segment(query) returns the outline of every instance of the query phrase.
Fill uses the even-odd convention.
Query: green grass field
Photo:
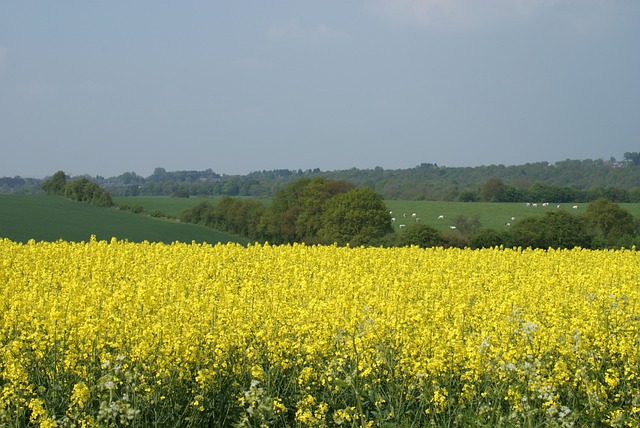
[[[146,240],[150,242],[203,242],[212,243],[232,241],[247,244],[246,240],[228,234],[215,231],[201,226],[154,218],[144,215],[134,214],[113,208],[101,208],[52,196],[30,195],[0,195],[0,237],[7,238],[17,242],[25,242],[31,239],[38,241],[55,241],[61,239],[72,241],[88,241],[93,234],[100,240],[109,240],[113,237],[134,242],[140,242]]]
[[[165,196],[126,196],[124,197],[114,197],[113,200],[116,204],[126,204],[132,206],[142,206],[145,212],[151,213],[156,210],[170,216],[178,217],[183,210],[197,205],[203,201],[206,201],[211,204],[217,204],[224,196],[199,197],[181,198],[176,198]],[[263,200],[266,205],[270,204],[270,200]],[[245,197],[238,197],[245,199]]]
[[[238,237],[199,226],[161,219],[114,209],[100,208],[55,197],[32,195],[0,195],[0,236],[24,243],[30,239],[49,241],[63,239],[73,241],[87,241],[93,233],[99,239],[110,239],[114,237],[135,242],[146,240],[153,242],[239,242],[244,244],[248,242]],[[505,223],[513,224],[529,216],[542,215],[548,211],[558,210],[557,204],[551,204],[547,207],[528,207],[523,203],[485,203],[422,201],[405,201],[387,200],[386,204],[396,219],[394,227],[397,231],[400,224],[408,225],[416,221],[411,217],[414,212],[419,219],[420,223],[430,225],[441,231],[449,231],[456,216],[463,215],[469,218],[477,214],[482,227],[500,230],[510,227]],[[115,197],[115,203],[142,206],[146,212],[160,211],[171,216],[178,216],[183,209],[192,207],[204,200],[216,204],[222,197],[199,198],[143,197]],[[560,208],[575,213],[584,212],[588,204],[561,204]],[[637,218],[640,217],[640,204],[619,204]],[[572,205],[579,205],[577,210],[572,209]],[[268,205],[271,201],[264,199],[264,203]],[[444,218],[438,219],[441,214]]]
[[[449,231],[455,217],[462,214],[469,218],[478,214],[482,228],[492,228],[498,230],[510,227],[505,223],[514,223],[530,216],[543,215],[548,211],[558,210],[557,204],[550,203],[547,208],[540,204],[536,207],[528,207],[523,203],[491,203],[473,202],[414,201],[385,200],[386,204],[396,219],[394,226],[397,231],[400,224],[408,225],[416,221],[411,218],[415,212],[421,223],[429,225],[441,231]],[[168,215],[178,216],[183,209],[192,207],[205,200],[215,205],[222,197],[214,197],[202,198],[198,197],[186,198],[174,198],[163,196],[152,197],[145,196],[143,197],[117,197],[113,199],[116,203],[142,206],[146,212],[152,212],[158,210]],[[588,204],[582,203],[562,203],[560,209],[567,210],[573,214],[584,212]],[[640,217],[640,204],[619,204],[636,217]],[[264,204],[270,204],[271,200],[263,199]],[[439,215],[444,215],[444,219],[438,219]],[[579,207],[575,210],[571,207],[575,205]],[[402,214],[406,214],[406,219]]]
[[[441,231],[449,230],[456,216],[463,215],[469,218],[477,214],[482,227],[500,230],[508,227],[507,222],[512,225],[526,217],[544,215],[545,212],[561,209],[566,210],[573,214],[584,213],[588,204],[584,203],[562,203],[558,209],[557,204],[549,203],[548,207],[543,207],[541,203],[536,207],[528,207],[523,203],[498,203],[423,201],[403,201],[387,200],[386,203],[396,219],[395,225],[396,231],[401,223],[408,225],[416,221],[411,218],[415,212],[421,223],[432,226]],[[640,217],[640,204],[619,204],[636,217]],[[575,205],[579,206],[575,210],[571,207]],[[441,214],[444,219],[437,219]]]

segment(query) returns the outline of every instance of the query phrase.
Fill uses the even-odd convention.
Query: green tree
[[[75,201],[84,202],[98,206],[108,207],[114,205],[110,194],[103,189],[96,183],[84,177],[80,177],[67,183],[64,187],[62,194],[65,197]]]
[[[339,194],[348,192],[356,187],[348,181],[340,180],[328,180],[322,179],[312,179],[304,189],[300,201],[301,209],[298,217],[296,220],[296,233],[302,240],[311,241],[315,240],[322,225],[322,220],[327,201]]]
[[[524,247],[540,248],[544,249],[551,248],[570,248],[577,247],[590,248],[592,244],[593,240],[592,236],[589,232],[586,222],[582,216],[570,214],[566,211],[560,210],[546,212],[544,216],[536,216],[526,218],[516,223],[510,230],[510,239],[514,245]]]
[[[336,195],[347,192],[355,187],[352,183],[342,180],[330,180],[317,177],[298,179],[287,186],[277,191],[265,221],[265,232],[267,239],[274,243],[299,242],[313,242],[317,240],[327,202]]]
[[[602,238],[607,246],[611,246],[616,245],[624,236],[635,237],[638,233],[638,223],[631,213],[608,199],[604,198],[599,198],[588,205],[586,211],[585,216],[596,235]]]
[[[458,200],[461,202],[475,202],[479,201],[479,196],[477,192],[469,190],[467,190],[459,192],[458,196]]]
[[[295,242],[297,237],[296,232],[296,224],[298,216],[301,210],[301,202],[304,188],[310,183],[311,179],[307,178],[303,178],[294,182],[283,188],[277,190],[272,201],[269,211],[267,215],[266,228],[267,239],[273,243],[278,243]]]
[[[536,182],[529,187],[527,191],[528,196],[528,200],[535,202],[552,202],[559,203],[579,200],[579,193],[577,190],[566,187]]]
[[[49,195],[62,195],[67,182],[66,178],[66,174],[62,171],[57,171],[51,178],[42,183],[41,188]]]
[[[174,191],[171,195],[172,198],[188,198],[191,196],[190,195],[187,189],[183,188],[179,188],[178,190]]]
[[[640,152],[625,152],[623,156],[624,160],[628,162],[629,164],[636,165],[636,166],[640,165]]]
[[[340,193],[327,201],[319,236],[327,243],[335,242],[341,245],[349,244],[354,245],[369,245],[374,243],[385,235],[392,232],[392,228],[388,209],[381,197],[370,188],[356,188],[344,193]]]
[[[205,214],[212,206],[208,201],[204,200],[203,201],[191,208],[183,209],[179,216],[179,217],[182,222],[198,224],[204,224]]]
[[[260,201],[254,200],[244,200],[225,196],[212,209],[210,217],[210,226],[220,230],[224,230],[244,237],[259,240],[263,238],[263,217],[266,212],[266,207]]]
[[[504,183],[498,178],[491,178],[481,186],[480,193],[480,197],[481,201],[488,202],[500,202],[504,201],[505,194],[506,190]]]
[[[480,218],[479,214],[473,214],[470,218],[463,214],[458,214],[453,220],[453,226],[455,226],[458,231],[464,235],[469,235],[480,229],[481,225]]]
[[[112,198],[110,193],[101,189],[102,190],[97,198],[95,198],[93,204],[98,206],[105,207],[111,207],[115,205]]]
[[[490,248],[497,247],[502,245],[507,246],[509,242],[509,236],[507,232],[497,230],[488,228],[489,229],[481,229],[472,234],[469,239],[469,246],[474,249],[483,248]]]
[[[414,245],[423,248],[442,246],[444,242],[442,235],[438,230],[430,226],[418,223],[416,224],[412,224],[406,227],[398,236],[396,245],[401,246],[409,246]]]

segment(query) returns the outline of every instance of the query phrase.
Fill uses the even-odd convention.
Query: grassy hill
[[[87,241],[93,233],[99,239],[109,240],[114,237],[135,242],[146,240],[153,242],[231,242],[248,243],[245,239],[196,225],[180,223],[114,209],[100,208],[51,196],[27,195],[0,195],[0,238],[4,237],[24,243],[30,239],[49,241],[61,239],[72,241]],[[541,215],[546,211],[558,209],[555,204],[533,208],[520,203],[481,203],[426,201],[405,201],[387,200],[386,204],[396,217],[395,230],[403,223],[409,224],[413,221],[411,215],[415,212],[421,223],[430,225],[442,231],[447,231],[457,215],[473,216],[477,214],[483,227],[501,229],[509,227],[505,223],[513,223],[534,215]],[[116,197],[116,203],[142,206],[146,212],[160,211],[169,215],[178,216],[183,209],[195,206],[205,198]],[[640,217],[640,204],[619,204],[637,218]],[[565,209],[573,213],[585,212],[587,204],[578,204],[578,210],[572,210],[573,204],[562,204],[560,209]],[[217,203],[221,197],[206,198],[212,204]],[[444,218],[438,219],[441,214]]]
[[[187,242],[231,242],[248,243],[244,239],[195,225],[159,219],[110,208],[101,208],[52,196],[30,195],[0,195],[0,238],[8,238],[14,241],[25,242],[31,239],[38,241],[54,241],[60,239],[71,241],[88,241],[93,234],[100,240],[109,240],[113,237],[134,242],[148,241],[169,243],[174,241]]]
[[[400,224],[410,224],[413,220],[411,214],[416,213],[422,223],[435,227],[442,231],[448,231],[452,221],[456,216],[461,214],[469,217],[477,213],[480,217],[483,226],[497,229],[504,227],[505,219],[509,219],[517,213],[519,218],[524,218],[524,214],[532,215],[542,213],[542,209],[538,211],[531,210],[527,212],[523,210],[524,204],[494,203],[473,203],[430,201],[407,201],[387,200],[385,202],[397,220],[394,225],[397,231]],[[150,213],[156,210],[171,216],[177,216],[185,209],[190,208],[206,200],[213,205],[218,204],[222,196],[182,198],[173,198],[165,196],[133,196],[131,197],[113,197],[114,202],[131,206],[142,206],[145,212]],[[438,220],[438,215],[444,215],[444,220]],[[270,200],[262,199],[266,203],[270,203]],[[408,218],[404,218],[402,214],[406,214]]]
[[[454,219],[461,214],[469,218],[478,215],[482,227],[491,228],[498,230],[509,227],[507,223],[513,224],[527,217],[543,215],[549,211],[558,210],[557,204],[550,204],[546,207],[539,203],[537,207],[528,206],[523,203],[501,203],[426,201],[385,200],[386,204],[396,219],[394,227],[397,231],[400,224],[410,224],[414,221],[411,216],[415,212],[421,223],[432,226],[441,231],[449,231]],[[116,203],[142,206],[146,212],[160,211],[168,215],[178,216],[183,209],[192,207],[205,200],[212,204],[217,204],[222,197],[218,196],[211,197],[173,198],[165,196],[139,196],[135,197],[114,197]],[[582,203],[566,203],[560,205],[560,210],[567,210],[573,214],[583,213],[588,204]],[[618,204],[636,217],[640,217],[640,204]],[[270,204],[270,199],[261,199],[266,205]],[[575,210],[571,207],[575,205],[579,207]],[[444,219],[438,219],[441,214]]]
[[[117,204],[125,204],[131,206],[142,206],[145,212],[150,213],[156,210],[170,216],[178,217],[184,209],[191,208],[197,205],[204,200],[213,205],[217,204],[224,196],[197,197],[183,198],[178,198],[163,196],[120,196],[118,197],[113,197],[113,201]],[[271,199],[259,199],[266,205],[270,205]],[[242,199],[255,199],[251,197],[235,197]]]
[[[539,203],[537,207],[529,206],[523,203],[498,203],[464,202],[422,201],[405,201],[387,200],[386,203],[396,219],[395,227],[396,231],[400,223],[411,224],[413,212],[420,218],[420,222],[434,227],[441,231],[448,231],[455,217],[462,215],[470,218],[476,214],[479,218],[482,227],[498,230],[509,227],[507,223],[513,224],[527,217],[544,215],[545,212],[557,210],[566,210],[573,214],[585,213],[588,203],[565,203],[560,205],[551,203],[546,206]],[[623,208],[627,210],[637,218],[640,214],[640,204],[618,204]],[[578,209],[573,209],[574,204]],[[439,219],[442,214],[443,218]]]

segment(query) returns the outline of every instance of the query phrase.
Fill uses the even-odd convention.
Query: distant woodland
[[[370,188],[386,200],[427,200],[450,201],[525,202],[541,201],[550,202],[588,202],[604,197],[614,202],[640,202],[640,153],[628,152],[620,162],[614,158],[607,160],[567,160],[554,163],[540,162],[512,166],[496,165],[469,167],[448,167],[430,163],[424,163],[408,169],[385,169],[381,168],[323,171],[319,169],[307,170],[269,170],[257,171],[244,175],[231,175],[219,174],[210,169],[202,171],[168,171],[158,166],[148,178],[129,171],[111,178],[82,176],[86,179],[99,185],[114,196],[172,195],[177,196],[219,195],[234,196],[273,197],[278,190],[299,179],[321,177],[326,179],[349,181],[357,186]],[[0,193],[36,193],[43,192],[41,185],[45,180],[17,177],[0,177]]]
[[[397,246],[492,247],[496,246],[546,248],[636,248],[640,243],[640,221],[616,203],[640,202],[640,167],[631,153],[626,153],[624,162],[608,161],[566,161],[555,164],[539,163],[514,167],[498,166],[467,168],[447,168],[427,163],[411,169],[389,171],[382,169],[323,172],[319,171],[265,171],[244,176],[220,176],[210,170],[170,172],[158,167],[147,179],[128,172],[112,179],[80,177],[70,178],[62,170],[40,183],[40,192],[105,207],[114,206],[110,193],[124,195],[170,195],[174,197],[189,197],[193,195],[223,195],[222,200],[213,206],[206,200],[181,212],[180,220],[231,233],[257,242]],[[482,228],[478,219],[458,216],[448,235],[418,221],[408,228],[404,223],[399,234],[391,227],[395,220],[384,199],[503,202],[525,202],[529,205],[569,202],[588,202],[585,214],[573,214],[560,210],[524,219],[501,231]],[[237,198],[233,196],[270,197],[269,206],[256,198]]]

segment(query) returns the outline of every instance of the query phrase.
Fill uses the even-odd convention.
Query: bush
[[[500,245],[508,246],[509,241],[509,237],[508,233],[504,232],[497,231],[494,229],[482,229],[472,234],[469,239],[469,243],[470,247],[474,249],[483,248],[492,248],[502,246]]]
[[[510,236],[512,243],[516,246],[547,249],[548,248],[572,248],[576,247],[591,248],[593,244],[593,236],[589,231],[586,222],[582,216],[577,215],[573,215],[565,211],[556,211],[552,212],[548,212],[543,216],[530,217],[516,223],[511,229]]]
[[[189,198],[190,196],[189,192],[187,190],[183,189],[178,189],[171,194],[171,197],[176,198]]]
[[[430,226],[422,224],[412,224],[407,226],[405,230],[399,233],[396,243],[397,246],[409,246],[414,245],[422,248],[426,248],[444,245],[445,241],[439,231]]]

